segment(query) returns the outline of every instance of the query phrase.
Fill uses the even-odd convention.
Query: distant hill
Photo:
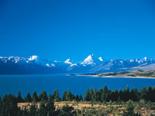
[[[154,77],[155,79],[155,70],[148,70],[150,71],[146,70],[135,70],[135,71],[121,72],[113,72],[103,73],[97,74],[95,75],[100,77],[104,76],[103,77],[107,76],[110,77],[108,76],[115,77]]]

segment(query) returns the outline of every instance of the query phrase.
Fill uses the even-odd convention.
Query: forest
[[[154,103],[155,101],[155,87],[151,87],[140,89],[141,90],[135,89],[130,89],[126,88],[121,90],[111,90],[107,88],[109,87],[105,87],[99,90],[95,89],[91,89],[87,90],[85,94],[81,95],[76,95],[69,91],[65,91],[62,96],[60,95],[58,90],[56,90],[50,94],[49,94],[44,91],[43,92],[39,94],[37,92],[31,93],[33,94],[27,93],[27,95],[23,97],[21,92],[20,92],[16,95],[7,94],[0,97],[0,116],[77,116],[78,114],[74,107],[68,106],[64,106],[60,109],[56,108],[54,104],[56,102],[69,101],[84,102],[88,102],[92,104],[95,103],[99,103],[103,104],[110,103],[121,103],[121,102],[128,105],[126,111],[121,115],[126,116],[141,116],[139,112],[134,112],[134,107],[133,103],[135,102],[138,103],[143,100],[147,103]],[[17,104],[20,103],[34,103],[29,108],[21,109]],[[39,108],[38,109],[35,105],[37,103],[41,104]],[[81,110],[81,116],[84,115],[88,116],[87,115],[87,113],[83,113]],[[101,115],[106,116],[106,112],[102,114],[98,114],[99,116]]]

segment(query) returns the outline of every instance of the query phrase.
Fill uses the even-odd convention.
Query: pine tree
[[[24,101],[22,97],[21,92],[18,92],[17,101],[19,102],[23,102]]]
[[[60,101],[60,98],[58,90],[55,90],[53,93],[52,98],[53,96],[54,101]]]
[[[32,96],[33,103],[34,102],[38,102],[39,100],[39,98],[37,92],[34,92]]]
[[[44,91],[40,94],[40,100],[43,101],[47,101],[48,99],[47,93]]]
[[[25,99],[26,102],[32,102],[32,98],[30,94],[31,93],[28,93]]]

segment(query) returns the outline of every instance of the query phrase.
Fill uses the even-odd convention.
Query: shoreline
[[[137,76],[133,76],[135,77],[131,76],[106,76],[92,75],[88,74],[90,75],[81,74],[83,75],[76,75],[79,76],[87,76],[95,78],[125,78],[138,79],[155,79],[155,77],[151,77]]]

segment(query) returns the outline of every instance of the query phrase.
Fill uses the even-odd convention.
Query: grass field
[[[67,106],[68,107],[73,107],[76,112],[79,116],[84,116],[82,115],[89,116],[98,116],[102,115],[113,116],[122,116],[124,112],[127,112],[128,106],[128,102],[109,102],[103,103],[93,102],[95,103],[88,102],[84,102],[68,101],[61,101],[59,102],[55,102],[54,104],[57,110],[58,109],[62,109],[62,108]],[[141,102],[132,102],[133,108],[134,106],[134,111],[135,113],[139,113],[142,116],[155,116],[155,103],[150,102],[146,103],[143,101],[139,101]],[[23,107],[32,105],[32,103],[18,103],[18,107],[22,108]],[[37,103],[36,104],[39,108],[39,103]]]

